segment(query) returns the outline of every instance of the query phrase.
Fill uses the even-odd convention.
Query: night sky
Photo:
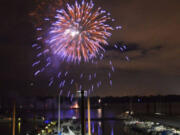
[[[180,94],[180,39],[180,0],[122,0],[95,0],[96,3],[111,12],[112,16],[116,19],[116,24],[123,26],[122,30],[113,33],[110,43],[112,44],[118,41],[124,42],[127,46],[128,50],[124,53],[130,58],[130,61],[120,58],[122,54],[118,50],[112,49],[107,50],[107,60],[112,59],[116,69],[113,75],[113,85],[112,87],[105,85],[98,89],[95,89],[95,95],[106,96],[116,96],[137,95]],[[33,77],[33,71],[32,66],[34,54],[33,50],[31,46],[34,41],[34,29],[32,20],[29,14],[36,6],[34,1],[26,0],[15,0],[11,1],[1,0],[0,7],[0,13],[1,17],[0,26],[0,57],[1,61],[0,72],[0,87],[1,95],[33,96],[40,95],[46,96],[56,94],[55,90],[48,88],[44,80],[40,80]],[[107,68],[106,60],[100,64],[98,70],[102,72],[101,78],[103,78],[103,70]]]

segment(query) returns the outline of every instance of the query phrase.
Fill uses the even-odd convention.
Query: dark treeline
[[[108,103],[106,104],[113,103],[125,103],[129,102],[138,103],[144,102],[148,103],[153,102],[180,102],[180,95],[167,95],[165,96],[159,95],[155,96],[133,96],[115,97],[110,96],[108,97],[98,97],[100,96],[89,97],[91,98],[91,102],[92,104],[97,103]],[[36,96],[38,97],[4,97],[0,97],[0,104],[10,104],[8,105],[15,103],[26,103],[41,102],[48,102],[48,100],[54,100],[56,103],[58,100],[58,96],[54,96],[40,97]],[[69,97],[61,96],[61,103],[65,103],[70,104],[74,102],[74,101],[78,101],[81,99],[76,97],[73,98]]]
[[[116,106],[121,107],[121,110],[125,110],[124,111],[133,106],[134,108],[139,107],[136,105],[141,105],[142,111],[144,108],[144,112],[150,112],[149,110],[156,112],[157,108],[162,107],[160,108],[165,108],[171,110],[167,112],[175,112],[175,111],[171,109],[176,109],[176,107],[180,102],[180,95],[167,95],[165,96],[160,95],[156,96],[132,96],[118,97],[114,97],[108,96],[110,97],[97,97],[99,96],[94,97],[90,97],[91,105],[91,107],[95,109],[100,108],[109,107],[113,105]],[[58,109],[58,96],[40,97],[2,97],[1,95],[0,102],[0,115],[11,115],[13,106],[14,104],[16,105],[16,109],[18,114],[28,114],[31,112],[44,112],[51,111],[56,112],[54,111]],[[66,110],[77,104],[80,106],[80,98],[75,97],[74,99],[62,96],[61,99],[61,107]],[[85,103],[86,108],[87,107],[87,103]],[[136,111],[139,109],[135,109]]]
[[[130,102],[130,101],[135,103],[146,102],[180,102],[180,95],[167,95],[165,96],[160,95],[156,96],[133,96],[117,97],[107,97],[103,98],[103,102],[106,103],[121,103]]]

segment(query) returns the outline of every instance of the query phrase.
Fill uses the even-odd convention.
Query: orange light
[[[78,109],[79,107],[78,103],[77,102],[72,106],[69,108],[73,109]]]

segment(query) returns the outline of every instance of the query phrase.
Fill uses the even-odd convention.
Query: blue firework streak
[[[89,94],[104,84],[112,85],[112,74],[115,70],[114,66],[111,60],[107,61],[105,58],[106,47],[105,49],[104,46],[109,46],[107,40],[111,35],[110,31],[118,29],[121,29],[121,26],[117,26],[113,27],[107,24],[107,20],[115,21],[115,19],[111,19],[110,15],[111,14],[100,8],[94,10],[94,2],[86,2],[82,1],[82,3],[75,2],[75,4],[70,6],[68,3],[66,9],[57,10],[57,14],[55,17],[57,20],[53,23],[47,33],[47,28],[36,28],[37,31],[42,31],[43,35],[36,37],[37,42],[32,45],[37,54],[35,58],[37,60],[31,65],[35,70],[34,75],[35,77],[40,76],[43,71],[50,79],[48,85],[50,87],[57,86],[58,91],[63,94],[72,99],[76,90],[87,90]],[[102,62],[106,62],[110,64],[101,74],[99,71],[99,66]],[[123,46],[114,45],[114,49],[120,49],[122,52],[127,49]],[[44,18],[45,22],[52,22],[50,18]],[[86,16],[85,13],[89,13]]]

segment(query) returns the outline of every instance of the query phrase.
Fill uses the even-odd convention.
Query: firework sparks
[[[109,60],[109,65],[106,71],[103,71],[103,75],[107,75],[106,77],[102,76],[98,69],[98,63],[104,60],[105,57],[107,57],[104,52],[106,48],[110,47],[107,41],[111,35],[111,31],[121,29],[121,26],[112,27],[106,23],[109,22],[114,22],[116,19],[111,19],[110,14],[100,8],[95,9],[93,2],[86,2],[82,1],[82,3],[75,2],[75,5],[69,5],[68,3],[66,9],[57,10],[56,21],[48,16],[44,18],[44,23],[49,23],[36,28],[38,35],[36,38],[37,43],[34,43],[32,46],[37,53],[35,62],[31,66],[36,69],[33,76],[39,76],[41,72],[46,72],[49,78],[48,85],[49,87],[53,87],[53,85],[57,85],[59,93],[60,89],[60,95],[66,95],[73,100],[73,90],[87,90],[89,94],[104,84],[112,85],[112,75],[114,71],[115,73],[115,68],[111,60]],[[126,46],[116,43],[113,48],[122,52],[126,50]],[[88,66],[88,70],[82,67]],[[129,59],[126,55],[126,59],[129,60]],[[66,88],[66,94],[64,91]],[[92,66],[92,69],[89,67]],[[78,63],[83,62],[80,64]],[[75,86],[78,85],[78,87]]]
[[[110,25],[106,24],[108,20],[110,20],[111,19],[106,12],[107,11],[100,9],[102,8],[94,9],[94,5],[92,1],[88,3],[82,1],[82,3],[75,2],[75,5],[71,5],[67,4],[67,10],[61,9],[62,10],[57,10],[58,14],[56,15],[57,21],[53,23],[49,33],[50,35],[47,41],[47,44],[50,45],[51,49],[52,49],[53,53],[68,61],[79,62],[83,60],[85,61],[89,61],[91,59],[95,57],[99,54],[100,50],[104,50],[103,45],[108,45],[108,42],[106,41],[111,35],[110,31],[114,29]]]

